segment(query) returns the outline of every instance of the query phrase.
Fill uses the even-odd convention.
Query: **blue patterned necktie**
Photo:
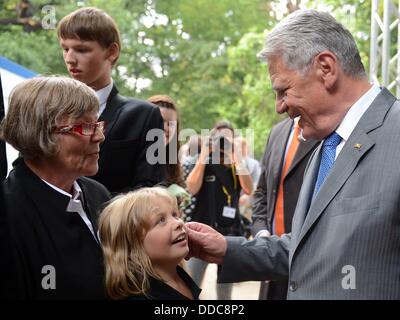
[[[342,139],[336,132],[331,133],[324,141],[322,148],[322,152],[319,170],[317,179],[314,190],[313,197],[315,197],[323,183],[331,168],[335,160],[336,148],[340,143]]]

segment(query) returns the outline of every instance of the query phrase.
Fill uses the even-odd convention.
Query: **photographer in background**
[[[234,144],[234,131],[232,125],[227,121],[221,121],[216,124],[211,132],[210,137],[203,138],[201,152],[192,171],[187,178],[186,182],[188,191],[197,197],[197,204],[190,220],[204,223],[212,227],[224,235],[229,236],[239,236],[244,234],[244,231],[239,210],[239,198],[242,189],[247,194],[251,194],[253,190],[253,182],[245,163],[241,157],[240,146]],[[207,263],[198,259],[192,258],[188,263],[193,278],[200,287],[203,278]],[[231,298],[232,284],[217,284],[217,300],[228,300]]]

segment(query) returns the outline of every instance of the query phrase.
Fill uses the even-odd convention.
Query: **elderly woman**
[[[92,176],[98,171],[99,145],[104,139],[103,131],[104,123],[96,121],[99,102],[93,90],[78,81],[62,77],[38,77],[21,83],[14,89],[10,98],[8,112],[1,125],[0,134],[3,138],[20,152],[23,156],[9,176],[1,185],[5,204],[2,220],[7,222],[1,229],[0,239],[7,241],[8,255],[1,262],[10,275],[7,279],[1,279],[3,286],[10,287],[9,298],[40,299],[104,299],[102,254],[97,233],[97,217],[103,203],[109,200],[109,193],[102,185],[84,176]]]

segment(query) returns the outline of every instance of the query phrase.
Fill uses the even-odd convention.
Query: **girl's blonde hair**
[[[159,187],[145,188],[115,197],[106,207],[101,214],[99,220],[99,231],[103,252],[105,268],[105,284],[108,295],[113,299],[119,299],[127,297],[131,295],[143,294],[148,297],[149,283],[149,276],[161,280],[154,270],[150,259],[144,250],[143,241],[146,234],[151,227],[150,222],[150,217],[154,214],[160,212],[160,199],[164,199],[170,204],[173,209],[178,210],[177,202],[176,198],[163,188]]]

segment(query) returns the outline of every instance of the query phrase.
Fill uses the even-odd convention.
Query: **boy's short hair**
[[[104,48],[109,48],[110,45],[115,42],[121,50],[121,44],[120,35],[117,24],[115,22],[112,17],[102,10],[92,7],[85,7],[74,11],[63,18],[60,21],[57,28],[57,35],[59,39],[77,39],[87,41],[96,41]],[[119,59],[117,58],[114,63]]]

